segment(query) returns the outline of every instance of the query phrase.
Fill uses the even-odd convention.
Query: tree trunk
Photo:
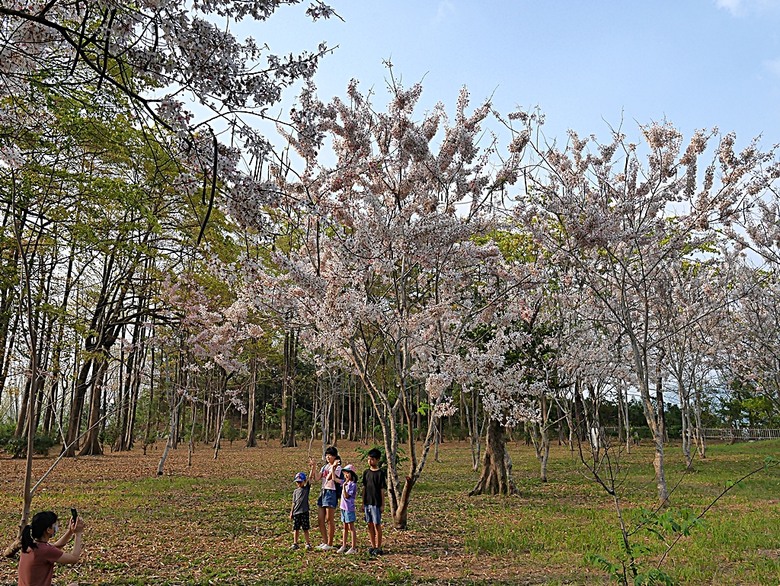
[[[701,402],[701,383],[695,385],[694,396],[694,415],[696,423],[696,431],[695,438],[699,455],[702,459],[706,459],[706,440],[702,432],[701,409],[702,411]]]
[[[690,395],[684,386],[681,379],[678,379],[678,393],[680,398],[681,420],[681,429],[682,449],[686,464],[687,471],[693,471],[693,462],[691,446],[692,445],[693,433],[691,422]]]
[[[468,431],[472,464],[472,468],[475,472],[480,465],[481,457],[481,438],[483,430],[480,429],[479,422],[479,397],[477,393],[472,393],[471,409],[469,413],[468,404],[464,400],[463,404]]]
[[[178,400],[171,398],[171,407],[169,427],[169,433],[164,450],[158,463],[157,472],[157,476],[163,476],[164,466],[171,448],[175,447],[177,440],[177,433],[179,421],[179,411],[184,399],[184,395],[183,393],[179,395]]]
[[[100,425],[101,417],[102,393],[106,377],[106,373],[108,368],[108,361],[104,358],[100,363],[98,367],[98,372],[92,387],[89,415],[86,435],[84,445],[79,454],[80,456],[95,455],[102,455],[103,451],[100,441]]]
[[[132,390],[130,400],[129,421],[126,430],[126,434],[124,443],[128,451],[134,448],[135,427],[137,420],[137,410],[143,373],[145,368],[148,348],[145,343],[145,336],[142,331],[138,353],[140,360],[136,357],[133,379]]]
[[[665,476],[664,453],[664,439],[665,433],[662,414],[657,410],[663,407],[662,398],[656,397],[657,401],[655,405],[653,405],[648,393],[645,401],[645,412],[647,421],[652,433],[653,437],[655,451],[654,462],[654,466],[659,502],[664,506],[668,504],[669,496]]]
[[[5,353],[0,364],[0,400],[1,400],[12,362],[17,332],[19,328],[20,318],[20,312],[15,312],[14,319],[9,331],[4,334],[0,339],[2,342],[2,349]]]
[[[221,448],[221,435],[225,420],[226,420],[228,409],[226,405],[223,404],[219,406],[218,413],[219,418],[218,421],[216,433],[216,438],[214,444],[213,460],[217,460],[219,452]]]
[[[297,337],[295,331],[289,331],[285,333],[284,350],[284,373],[282,383],[282,406],[281,429],[281,445],[284,447],[296,447],[295,414],[295,383],[297,372]]]
[[[512,477],[512,466],[511,459],[507,450],[504,428],[500,422],[491,419],[488,424],[482,474],[477,484],[468,495],[472,496],[482,494],[498,494],[509,495],[518,493]]]
[[[135,352],[133,348],[126,357],[124,349],[122,349],[120,355],[119,373],[118,382],[118,400],[116,412],[117,428],[117,432],[114,444],[111,448],[111,451],[126,451],[126,446],[124,442],[126,435],[126,427],[129,422],[129,406],[131,390],[133,365]]]
[[[540,469],[540,479],[543,483],[548,481],[547,472],[547,467],[549,459],[550,446],[549,427],[549,408],[547,405],[547,398],[543,395],[541,398],[541,408],[542,420],[539,424],[540,430],[540,451],[539,455]]]
[[[151,349],[151,354],[150,358],[151,362],[150,367],[149,390],[149,399],[146,424],[144,433],[143,450],[144,455],[146,456],[147,446],[154,441],[151,436],[151,428],[154,411],[154,400],[155,396],[154,392],[155,372],[155,349],[153,345]]]
[[[247,425],[247,430],[246,447],[257,447],[256,430],[257,402],[256,400],[257,394],[257,358],[252,356],[251,363],[251,378],[249,386]]]

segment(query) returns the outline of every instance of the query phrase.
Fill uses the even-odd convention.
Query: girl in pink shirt
[[[335,536],[335,511],[338,505],[338,495],[337,486],[343,484],[343,477],[341,469],[341,462],[336,446],[329,446],[325,451],[325,456],[327,463],[318,471],[314,470],[314,481],[322,481],[322,489],[317,501],[318,511],[318,521],[322,542],[316,549],[327,551],[335,549],[333,544]]]
[[[55,536],[58,530],[57,515],[52,511],[38,512],[23,530],[21,540],[22,549],[18,569],[18,586],[51,586],[55,563],[66,564],[74,564],[79,561],[82,549],[82,536],[84,525],[80,517],[70,520],[68,528],[59,540],[53,543],[49,543]],[[61,549],[69,540],[75,534],[73,551],[69,553],[65,552]]]

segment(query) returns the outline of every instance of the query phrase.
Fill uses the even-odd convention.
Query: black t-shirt
[[[382,502],[382,491],[387,488],[387,481],[385,469],[372,470],[369,468],[364,471],[363,475],[362,484],[364,488],[363,493],[363,504],[368,505],[381,506]]]

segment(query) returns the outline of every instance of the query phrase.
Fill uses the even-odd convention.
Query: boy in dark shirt
[[[374,448],[367,453],[369,468],[363,472],[362,482],[363,490],[362,496],[365,519],[367,524],[370,541],[369,555],[379,555],[383,554],[382,545],[382,523],[381,518],[384,507],[384,494],[387,487],[386,471],[379,467],[381,453],[378,449]]]
[[[293,493],[292,505],[290,513],[290,517],[293,522],[294,536],[294,542],[291,548],[295,550],[299,549],[299,532],[303,529],[305,540],[305,549],[310,550],[311,548],[309,532],[310,528],[310,518],[309,496],[311,486],[309,480],[304,472],[300,472],[295,475],[294,480],[297,486]]]

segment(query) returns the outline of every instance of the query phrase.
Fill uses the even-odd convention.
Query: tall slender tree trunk
[[[257,447],[256,428],[256,420],[258,407],[256,398],[257,396],[257,357],[252,357],[250,361],[251,375],[249,386],[247,429],[246,447]]]
[[[702,422],[701,417],[702,407],[701,392],[702,392],[701,383],[696,384],[694,390],[694,415],[696,423],[696,441],[698,453],[702,459],[706,459],[706,439],[702,431]]]
[[[20,312],[14,312],[13,322],[9,329],[3,334],[2,341],[2,347],[0,350],[4,351],[2,361],[0,361],[0,399],[1,401],[5,386],[11,367],[17,333],[20,321]]]
[[[285,447],[296,447],[295,412],[295,385],[297,370],[297,336],[295,331],[288,331],[285,333],[284,348],[284,371],[282,385],[282,406],[281,429],[281,444]]]
[[[665,435],[663,415],[660,411],[663,407],[662,395],[659,402],[658,392],[655,401],[651,399],[648,392],[642,393],[646,417],[649,426],[652,433],[655,452],[653,463],[656,477],[656,482],[659,500],[662,505],[668,504],[669,497],[665,475],[665,470],[664,443]]]
[[[171,449],[176,447],[177,440],[177,433],[179,422],[179,412],[184,399],[184,394],[180,394],[177,400],[172,398],[169,425],[169,432],[167,440],[157,468],[157,476],[162,476],[164,472],[164,466]]]
[[[549,425],[549,407],[547,403],[547,398],[543,395],[540,400],[541,406],[542,421],[539,423],[540,429],[540,452],[539,456],[540,468],[540,479],[543,483],[548,481],[547,470],[550,448]]]
[[[678,394],[680,398],[681,422],[681,430],[682,450],[686,463],[686,468],[689,472],[693,470],[693,459],[692,454],[693,432],[691,418],[690,397],[689,390],[686,389],[681,379],[678,379]]]
[[[149,401],[147,409],[147,413],[146,424],[144,433],[143,450],[144,455],[146,456],[147,446],[157,438],[152,438],[151,433],[152,419],[154,414],[155,386],[155,350],[152,346],[150,360],[151,361],[150,368],[149,391]]]
[[[34,311],[30,310],[29,314],[31,321],[28,326],[31,332],[35,330],[35,346],[29,349],[31,354],[29,364],[29,371],[30,375],[26,377],[22,401],[22,406],[19,410],[19,415],[14,435],[14,437],[19,438],[25,436],[29,420],[27,416],[29,411],[25,408],[29,401],[33,401],[36,405],[39,403],[38,399],[39,385],[43,382],[40,378],[38,371],[42,364],[40,349],[40,345],[41,339],[36,334],[42,330],[43,323],[41,323],[42,317],[40,311],[36,308]],[[38,411],[33,407],[33,411],[38,415]],[[35,372],[35,376],[31,375]]]

